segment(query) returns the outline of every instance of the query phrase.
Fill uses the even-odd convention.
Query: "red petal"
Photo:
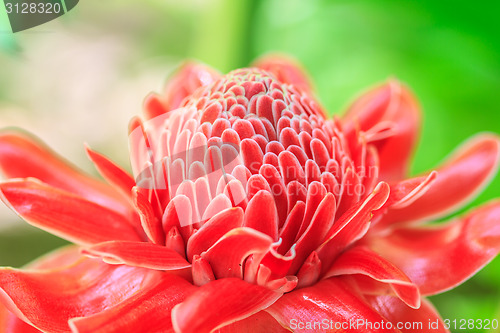
[[[420,197],[432,186],[437,177],[437,171],[432,171],[429,175],[425,176],[408,179],[397,183],[391,186],[390,195],[385,205],[391,209],[400,209],[405,207],[411,204]]]
[[[297,274],[298,283],[296,288],[300,288],[312,285],[319,279],[321,272],[321,262],[316,252],[314,250],[302,265],[300,269]]]
[[[306,206],[306,210],[304,214],[304,218],[298,233],[297,240],[311,225],[311,221],[314,215],[316,214],[320,204],[328,193],[324,185],[317,181],[313,181],[307,188]],[[335,201],[334,203],[334,209],[336,206]],[[335,208],[334,210],[333,215],[335,215]]]
[[[282,294],[254,284],[250,284],[240,279],[234,278],[228,278],[214,281],[204,285],[182,303],[174,307],[172,314],[173,325],[176,331],[184,333],[195,332],[208,332],[240,320],[247,318],[274,303]]]
[[[328,271],[324,277],[343,275],[349,275],[358,274],[365,275],[373,279],[390,285],[397,296],[409,306],[417,309],[420,305],[420,296],[418,288],[414,285],[406,275],[395,266],[382,257],[367,248],[358,246],[347,251],[338,257],[333,265]]]
[[[269,269],[270,273],[269,279],[279,279],[285,277],[287,273],[296,254],[293,246],[284,256],[277,252],[282,240],[279,241],[272,244],[270,249],[268,253],[264,256],[260,262],[257,262],[258,258],[252,258],[252,260],[248,259],[245,263],[245,280],[248,282],[254,282],[258,272],[256,272],[264,266]],[[255,264],[253,261],[255,260]]]
[[[87,146],[85,146],[87,154],[90,159],[94,164],[101,175],[109,184],[113,186],[118,190],[122,192],[126,197],[130,198],[132,189],[135,185],[135,181],[130,174],[105,156],[92,150]]]
[[[164,274],[160,282],[151,288],[141,290],[137,293],[116,306],[109,308],[104,311],[91,316],[71,319],[69,324],[73,332],[77,332],[82,333],[86,332],[91,333],[98,332],[103,333],[110,332],[173,332],[171,311],[174,306],[185,300],[185,298],[194,292],[196,288],[184,279],[170,274]]]
[[[202,220],[205,221],[209,220],[211,218],[217,214],[227,209],[232,208],[232,204],[228,197],[223,194],[219,194],[213,198],[209,203],[203,214]]]
[[[195,255],[200,255],[202,252],[207,250],[229,231],[242,226],[244,214],[242,208],[231,208],[218,213],[209,220],[194,234],[190,237],[187,243],[187,257],[189,261]]]
[[[369,241],[370,247],[393,263],[409,276],[414,283],[419,286],[420,290],[423,295],[435,294],[452,288],[461,283],[479,270],[500,252],[500,201],[494,201],[471,212],[467,215],[444,225],[436,226],[400,228],[395,230],[387,236],[374,235]]]
[[[177,227],[173,226],[167,233],[165,243],[165,247],[166,247],[176,252],[184,258],[186,257],[185,244],[184,240]]]
[[[401,222],[414,221],[441,217],[455,210],[470,200],[484,188],[496,173],[500,157],[500,142],[497,136],[489,134],[479,134],[460,146],[445,163],[438,168],[437,178],[426,193],[405,208],[391,210],[381,221],[382,225],[386,225]]]
[[[295,274],[308,256],[324,241],[326,235],[332,226],[334,220],[336,209],[336,203],[335,198],[332,193],[328,193],[317,207],[317,209],[313,216],[309,226],[296,242],[295,253],[296,251],[296,256],[292,263],[288,273],[291,275]]]
[[[395,134],[374,143],[379,153],[380,165],[380,179],[387,181],[399,180],[407,175],[410,159],[416,144],[420,130],[420,112],[415,100],[411,93],[397,81],[393,80],[364,94],[352,105],[344,117],[344,129],[349,139],[358,129],[365,132],[373,131],[379,123],[386,122],[393,125]]]
[[[85,244],[90,244],[110,240],[128,240],[141,241],[139,236],[123,216],[94,203],[72,194],[33,180],[15,180],[0,184],[2,199],[18,214],[29,223],[33,225],[76,243]]]
[[[96,244],[81,251],[85,254],[95,257],[101,257],[104,262],[111,264],[125,264],[131,266],[141,267],[159,270],[177,270],[190,268],[190,264],[176,252],[166,247],[150,243],[144,242],[111,241],[97,244]]]
[[[140,217],[142,228],[148,237],[153,243],[162,245],[165,244],[165,236],[162,225],[161,221],[156,217],[152,207],[149,201],[144,194],[141,193],[139,188],[135,187],[132,192],[134,203],[136,207]]]
[[[357,295],[347,285],[337,278],[332,278],[322,281],[311,287],[300,289],[284,295],[275,303],[264,311],[269,313],[284,327],[295,332],[323,332],[327,331],[336,332],[351,332],[355,333],[362,332],[366,333],[375,332],[381,332],[380,330],[349,327],[349,322],[356,322],[360,320],[369,323],[376,324],[381,322],[384,318],[376,312]],[[313,328],[313,322],[326,323],[327,327],[316,324]],[[335,327],[335,324],[342,326],[343,322],[346,327]],[[399,332],[396,330],[387,330],[386,332]],[[307,327],[308,322],[311,326]]]
[[[382,181],[365,200],[358,203],[347,211],[335,222],[328,235],[326,240],[320,246],[317,251],[322,264],[323,271],[326,271],[331,265],[339,253],[348,245],[362,237],[369,228],[372,215],[372,211],[379,209],[386,201],[389,195],[389,186]]]
[[[361,197],[361,191],[359,191],[361,184],[361,180],[359,176],[354,169],[355,168],[348,167],[342,177],[340,185],[339,202],[337,209],[339,216],[341,216],[350,208],[360,201]]]
[[[201,254],[201,257],[209,262],[216,278],[233,277],[243,278],[243,264],[246,258],[253,254],[257,254],[262,255],[269,250],[273,241],[269,236],[250,228],[241,227],[231,230],[222,237],[209,249]]]
[[[82,258],[78,246],[67,246],[49,253],[37,259],[26,266],[26,268],[33,269],[41,269],[46,270],[69,265],[74,263]],[[6,333],[31,333],[40,332],[39,330],[21,320],[11,312],[0,302],[0,331]]]
[[[216,80],[220,76],[217,72],[211,68],[202,64],[187,62],[181,66],[178,70],[169,80],[165,90],[165,97],[164,104],[166,109],[170,111],[181,106],[181,103],[184,98],[192,94],[199,87],[208,85]]]
[[[3,304],[0,303],[0,331],[3,333],[36,333],[41,331],[26,323],[5,308]]]
[[[272,190],[272,192],[277,209],[279,218],[279,228],[284,223],[287,215],[288,203],[287,199],[286,190],[281,176],[277,169],[271,165],[267,164],[264,164],[259,171],[261,175],[265,178],[269,185]],[[292,206],[290,209],[294,208]]]
[[[279,164],[282,176],[285,184],[288,185],[292,181],[296,180],[303,185],[305,184],[305,175],[304,171],[297,158],[294,154],[288,151],[282,151],[278,156]]]
[[[166,106],[162,96],[154,93],[150,93],[144,100],[143,105],[144,114],[146,121],[162,115],[169,111]]]
[[[298,232],[304,217],[305,209],[306,206],[304,202],[298,201],[292,209],[288,215],[283,227],[280,232],[280,237],[282,241],[277,251],[282,254],[286,254],[291,247],[294,243]]]
[[[255,140],[251,139],[243,139],[240,144],[241,150],[241,155],[245,165],[252,174],[258,173],[263,161],[263,154],[261,149]]]
[[[374,212],[374,216],[372,219],[373,226],[370,231],[375,233],[379,231],[383,231],[388,227],[386,215],[392,211],[404,208],[410,205],[425,194],[434,183],[437,177],[437,171],[432,171],[429,175],[407,179],[391,185],[390,194],[388,199],[382,208]]]
[[[78,195],[88,200],[95,202],[108,208],[128,216],[132,207],[123,196],[110,186],[88,176],[65,160],[54,152],[37,138],[25,132],[10,130],[5,130],[0,133],[0,167],[1,171],[6,178],[21,178],[34,177],[54,187],[65,190]]]
[[[0,270],[0,299],[5,306],[19,317],[43,331],[57,332],[69,331],[67,320],[77,316],[86,316],[99,312],[124,300],[136,293],[148,281],[152,278],[151,271],[125,266],[112,266],[104,264],[97,260],[83,259],[75,264],[62,269],[36,272],[5,268]]]
[[[430,332],[443,333],[448,333],[449,331],[445,329],[444,324],[441,318],[430,302],[424,299],[422,301],[422,306],[418,309],[412,309],[395,297],[387,296],[379,296],[375,297],[371,296],[367,296],[368,300],[374,308],[395,326],[400,325],[411,325],[406,327],[403,326],[399,329],[404,333],[426,333]]]
[[[269,192],[265,190],[261,190],[250,200],[245,213],[243,226],[255,229],[270,236],[274,241],[278,241],[278,217],[273,195]]]
[[[187,242],[193,231],[193,222],[192,211],[193,211],[190,199],[184,195],[177,195],[170,201],[164,211],[162,218],[162,226],[164,231],[167,232],[173,227],[177,227],[183,238],[184,242]]]
[[[289,331],[282,327],[274,318],[264,311],[261,311],[245,319],[236,322],[220,329],[218,333],[289,333]]]
[[[215,276],[214,275],[211,267],[209,263],[204,259],[198,255],[195,255],[192,260],[192,275],[193,283],[197,286],[201,286],[205,284],[215,280]]]
[[[291,84],[307,92],[312,92],[312,87],[309,79],[305,72],[296,61],[281,55],[272,55],[263,57],[257,60],[253,65],[272,73],[281,83]]]

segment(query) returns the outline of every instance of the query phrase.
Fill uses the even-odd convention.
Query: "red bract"
[[[463,145],[435,170],[407,180],[409,161],[418,137],[420,113],[412,94],[397,81],[390,81],[361,96],[341,119],[329,119],[314,98],[306,75],[289,60],[269,56],[257,62],[253,68],[237,70],[223,76],[200,64],[186,64],[174,76],[163,95],[148,95],[143,116],[131,120],[130,146],[133,177],[105,157],[87,147],[87,153],[106,182],[89,177],[60,158],[31,135],[7,129],[0,134],[0,166],[7,180],[0,184],[3,201],[29,223],[78,244],[49,254],[23,270],[7,268],[0,270],[0,324],[4,332],[212,332],[279,332],[294,331],[391,332],[428,332],[428,321],[440,323],[437,332],[447,332],[434,307],[423,297],[445,291],[463,282],[500,252],[500,201],[493,201],[445,224],[427,224],[467,203],[496,174],[500,152],[499,139],[493,134],[480,134]],[[421,322],[422,327],[399,327],[404,323]]]

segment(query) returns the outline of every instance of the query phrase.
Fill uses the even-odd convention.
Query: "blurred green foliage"
[[[0,52],[11,52],[16,50],[17,46],[14,39],[10,25],[8,17],[7,12],[0,7]]]
[[[15,267],[20,265],[28,263],[40,256],[47,253],[53,249],[61,247],[68,244],[68,242],[32,226],[24,225],[22,227],[0,232],[0,260],[1,266],[11,266]]]
[[[352,99],[368,88],[393,76],[404,82],[414,91],[422,106],[424,120],[421,141],[416,152],[412,172],[419,173],[435,166],[460,143],[475,133],[483,131],[500,132],[500,105],[498,101],[500,89],[500,1],[407,1],[385,0],[381,1],[275,0],[242,0],[188,1],[182,6],[176,2],[141,1],[153,8],[146,26],[131,30],[122,24],[105,26],[110,29],[125,29],[137,39],[137,48],[144,50],[142,56],[154,57],[197,58],[225,72],[238,67],[247,66],[253,59],[267,52],[282,52],[292,55],[304,64],[316,85],[318,97],[331,113],[341,114]],[[497,259],[468,282],[454,290],[431,298],[445,318],[498,318],[500,299],[500,260]],[[22,247],[9,243],[9,235],[1,235],[0,263],[17,265],[62,243],[37,231],[30,229],[17,238],[20,245],[36,236],[39,243],[23,253],[4,252],[10,246],[21,252]],[[92,17],[78,15],[78,6],[73,13],[72,20],[96,22],[113,12],[121,3],[112,0],[110,4],[86,3],[99,8]],[[496,177],[490,186],[476,199],[465,210],[500,195],[500,177]],[[125,10],[130,7],[130,17],[143,14],[137,5],[126,2]],[[0,40],[1,50],[6,50],[14,41],[2,34]]]

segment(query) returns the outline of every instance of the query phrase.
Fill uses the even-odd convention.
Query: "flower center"
[[[166,244],[186,256],[191,263],[199,259],[203,252],[191,250],[190,244],[204,237],[208,245],[214,247],[225,236],[206,229],[221,219],[221,214],[233,207],[239,207],[243,213],[242,221],[225,221],[228,230],[239,228],[253,229],[268,237],[275,243],[260,255],[250,251],[241,265],[242,273],[246,280],[256,281],[260,269],[265,266],[274,279],[297,274],[301,268],[314,262],[313,250],[321,244],[333,224],[335,216],[339,216],[373,189],[376,180],[374,155],[367,150],[362,138],[348,147],[339,123],[326,119],[320,107],[310,96],[293,86],[284,84],[265,71],[252,68],[234,71],[210,85],[202,87],[183,101],[182,107],[150,120],[131,133],[131,156],[138,187],[147,194],[157,218],[161,221],[167,239]],[[306,237],[308,250],[299,254],[295,249]],[[215,257],[207,256],[213,269]],[[257,242],[255,236],[249,236],[253,243]],[[192,268],[204,266],[199,263]],[[205,246],[202,251],[211,251]]]

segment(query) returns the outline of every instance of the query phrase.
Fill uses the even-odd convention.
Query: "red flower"
[[[283,332],[290,331],[429,332],[429,320],[440,327],[432,332],[447,332],[438,314],[425,297],[450,289],[474,274],[500,251],[500,201],[493,201],[448,223],[429,226],[427,222],[446,215],[470,200],[496,173],[500,151],[499,139],[493,134],[481,134],[467,142],[434,171],[406,180],[408,164],[419,133],[420,112],[411,93],[399,83],[393,80],[366,93],[352,105],[342,119],[327,119],[321,106],[314,100],[307,77],[291,61],[270,57],[257,62],[254,68],[236,70],[223,77],[203,65],[187,64],[170,81],[163,96],[147,96],[143,118],[132,119],[130,130],[131,163],[135,178],[102,155],[87,148],[87,152],[106,182],[93,179],[66,162],[32,136],[18,131],[4,130],[0,135],[0,166],[7,180],[0,184],[2,199],[27,222],[78,244],[52,253],[23,269],[0,269],[0,325],[5,332],[163,332]],[[402,327],[398,323],[416,323],[424,326]]]

